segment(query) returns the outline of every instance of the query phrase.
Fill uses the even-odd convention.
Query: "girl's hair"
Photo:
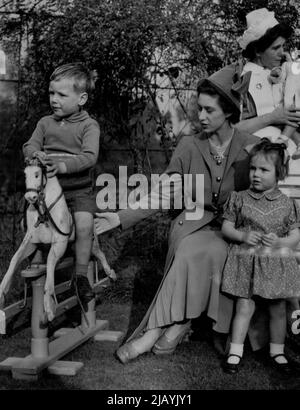
[[[85,92],[90,93],[95,87],[95,83],[94,79],[95,75],[93,71],[91,72],[86,68],[84,64],[80,63],[70,63],[58,67],[55,69],[50,78],[50,81],[55,81],[59,80],[63,78],[74,79],[74,90],[80,93]]]
[[[242,53],[243,56],[251,61],[255,59],[258,52],[264,52],[278,37],[282,37],[287,40],[291,36],[293,32],[292,28],[286,25],[281,23],[267,30],[265,34],[259,39],[248,44],[246,48]]]
[[[273,143],[267,138],[262,138],[262,140],[252,148],[249,154],[249,161],[258,154],[261,154],[272,159],[275,167],[277,181],[282,180],[288,175],[288,160],[285,155],[286,145],[282,143]]]
[[[230,100],[226,98],[222,95],[220,95],[214,87],[208,83],[204,83],[198,86],[197,89],[198,97],[200,94],[206,94],[213,97],[217,97],[218,98],[218,102],[220,106],[225,114],[231,114],[228,118],[228,120],[231,124],[235,124],[239,122],[240,120],[240,112],[237,108]]]

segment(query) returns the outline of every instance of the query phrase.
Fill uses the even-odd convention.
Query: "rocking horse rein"
[[[73,229],[73,221],[69,232],[63,232],[57,225],[52,217],[50,211],[58,202],[63,196],[63,191],[59,194],[57,198],[51,203],[48,208],[45,201],[45,196],[44,189],[47,183],[47,177],[46,166],[39,161],[38,160],[37,166],[41,167],[42,173],[42,178],[41,182],[40,187],[36,188],[27,188],[25,192],[36,192],[38,195],[38,200],[33,205],[37,211],[39,216],[35,226],[36,228],[40,223],[44,223],[49,221],[53,226],[61,235],[66,236],[71,236]],[[43,213],[41,212],[40,205],[43,210]]]

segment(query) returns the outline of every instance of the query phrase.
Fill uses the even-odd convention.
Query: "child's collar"
[[[281,191],[276,187],[276,188],[271,191],[267,192],[259,192],[253,191],[250,187],[247,191],[249,195],[255,199],[260,199],[263,197],[265,197],[267,199],[272,201],[273,200],[277,199],[282,195],[283,195]]]
[[[61,118],[57,118],[54,114],[53,117],[54,119],[59,122],[61,121],[73,123],[79,122],[89,118],[89,114],[85,111],[84,110],[76,113],[69,115],[71,116]]]

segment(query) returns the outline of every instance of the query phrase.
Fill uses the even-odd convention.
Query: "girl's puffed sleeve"
[[[288,230],[292,230],[298,228],[300,228],[300,206],[295,199],[291,199],[291,203],[290,212],[288,216],[287,224],[288,226]]]
[[[241,197],[239,193],[235,191],[233,191],[228,198],[224,205],[223,219],[225,219],[231,222],[236,223],[238,219],[238,217],[242,203]]]

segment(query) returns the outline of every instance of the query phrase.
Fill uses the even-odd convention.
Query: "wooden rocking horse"
[[[74,240],[75,236],[75,231],[72,217],[67,206],[62,189],[56,177],[47,178],[46,166],[38,159],[34,159],[26,162],[25,173],[25,179],[26,189],[25,198],[29,205],[26,212],[26,217],[27,231],[21,244],[11,260],[9,267],[0,285],[0,308],[4,307],[5,299],[5,295],[8,293],[13,275],[21,261],[35,252],[39,244],[51,244],[47,260],[46,278],[44,290],[44,308],[46,317],[50,321],[54,320],[57,302],[55,294],[55,281],[54,276],[56,264],[63,256],[67,248],[68,242]],[[99,259],[107,276],[115,281],[116,277],[114,270],[110,268],[104,254],[99,247],[97,236],[94,229],[94,238],[92,250],[92,254]]]

